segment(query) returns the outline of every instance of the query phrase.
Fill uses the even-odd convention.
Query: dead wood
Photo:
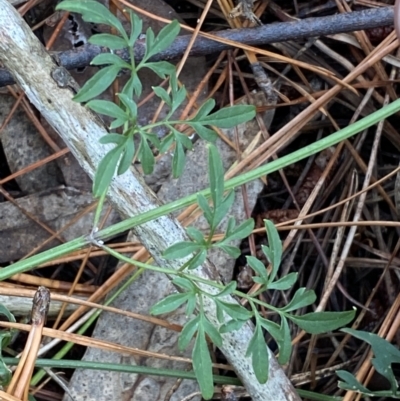
[[[290,22],[274,23],[253,28],[239,29],[231,29],[215,33],[216,37],[229,40],[248,45],[260,45],[291,40],[305,39],[312,37],[342,33],[393,25],[393,7],[385,7],[335,15],[326,17],[311,18]],[[107,49],[87,44],[77,49],[59,53],[60,60],[63,66],[68,69],[81,68],[88,66],[93,58],[102,52],[107,52]],[[233,47],[223,43],[199,36],[196,40],[190,53],[191,56],[200,56],[208,54],[217,53]],[[152,60],[170,60],[182,56],[190,41],[192,35],[185,35],[177,38],[169,48],[155,56]],[[11,73],[5,69],[0,69],[0,87],[13,84],[14,80]],[[145,52],[144,40],[136,42],[134,49],[135,60],[140,62]],[[115,52],[128,60],[128,51],[124,52]]]

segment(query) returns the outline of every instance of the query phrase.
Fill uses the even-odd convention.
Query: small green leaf
[[[112,50],[119,50],[128,47],[128,43],[124,39],[119,36],[114,35],[106,33],[102,33],[93,35],[89,38],[89,43],[99,46],[107,47],[108,48]],[[121,68],[119,65],[118,66]]]
[[[319,334],[334,330],[344,326],[353,320],[355,316],[355,309],[350,311],[338,312],[314,312],[310,313],[300,316],[288,315],[287,317],[291,320],[302,329],[307,332],[311,334]]]
[[[160,146],[160,152],[163,153],[167,152],[174,142],[174,135],[170,133],[165,137],[162,140]]]
[[[146,174],[150,174],[153,172],[155,160],[153,153],[147,141],[146,137],[142,136],[142,138],[138,157],[142,165],[143,171]]]
[[[153,90],[158,97],[162,100],[169,106],[173,105],[172,104],[172,102],[168,93],[165,89],[159,86],[155,87],[152,87]]]
[[[122,94],[123,93],[129,98],[133,98],[133,94],[135,89],[135,81],[137,78],[137,74],[132,74],[124,86],[122,90]]]
[[[192,150],[193,146],[193,144],[191,140],[185,135],[181,133],[172,127],[171,126],[172,131],[177,142],[181,143],[186,149]]]
[[[194,269],[203,264],[207,256],[207,252],[206,249],[203,249],[197,253],[190,261],[187,266],[187,269],[190,270]]]
[[[268,280],[268,276],[267,271],[265,266],[261,261],[256,258],[252,256],[246,256],[247,263],[248,263],[251,268],[255,271],[262,280],[263,283],[266,283]]]
[[[192,355],[194,371],[203,397],[206,401],[212,398],[214,392],[214,388],[212,372],[212,363],[207,344],[206,340],[203,326],[199,323],[198,330]]]
[[[172,102],[171,109],[169,115],[172,115],[177,108],[182,104],[186,97],[187,93],[187,92],[184,86],[183,86],[176,91],[172,91]],[[175,75],[173,74],[171,77],[172,77]]]
[[[118,166],[117,175],[121,175],[127,171],[130,167],[131,166],[135,151],[135,147],[134,143],[133,138],[131,138],[126,142],[123,155]]]
[[[119,160],[121,156],[122,151],[121,147],[117,146],[106,154],[100,162],[97,170],[95,176],[93,186],[93,193],[95,198],[100,197],[108,188],[115,173],[116,168]]]
[[[12,377],[12,373],[11,371],[4,362],[2,358],[0,357],[0,385],[5,387],[6,386],[10,383]],[[10,332],[5,332],[0,334],[0,356],[1,356],[3,352],[3,347],[10,342],[11,334]],[[8,320],[15,322],[14,318]],[[3,305],[0,306],[3,307]],[[10,316],[12,316],[11,313]]]
[[[112,66],[105,67],[99,71],[91,78],[90,78],[80,90],[77,95],[74,96],[73,100],[80,102],[85,102],[97,96],[106,90],[110,86],[117,76],[120,70],[119,66],[111,65]]]
[[[264,253],[268,258],[273,268],[269,278],[270,281],[273,281],[276,275],[281,263],[282,254],[283,252],[282,243],[280,239],[279,234],[276,228],[273,223],[269,220],[264,220],[265,225],[268,239],[269,247],[263,246],[262,248]]]
[[[118,96],[122,102],[125,106],[127,110],[128,110],[131,117],[136,120],[137,116],[137,106],[135,102],[129,97],[124,93],[119,93]]]
[[[159,61],[157,62],[146,62],[144,65],[145,67],[150,69],[160,77],[160,78],[165,79],[167,75],[175,74],[176,70],[174,65],[166,61]]]
[[[185,349],[186,349],[197,330],[199,324],[200,318],[199,314],[198,316],[197,316],[193,319],[187,322],[184,326],[180,334],[178,342],[178,347],[181,351]]]
[[[196,290],[197,290],[195,286],[189,279],[182,277],[176,276],[172,281],[173,284],[180,287],[181,288],[185,289],[190,292],[196,292]]]
[[[297,290],[289,304],[282,308],[281,310],[285,312],[289,312],[310,305],[314,303],[316,299],[316,296],[313,290],[307,290],[306,288],[302,287]]]
[[[107,64],[120,66],[118,67],[122,68],[131,69],[131,65],[126,62],[120,57],[115,54],[111,53],[102,53],[98,55],[89,63],[92,65],[107,65]]]
[[[198,194],[197,197],[197,202],[200,208],[203,212],[205,218],[210,226],[212,225],[213,213],[209,205],[207,200],[202,194]]]
[[[222,244],[221,245],[217,243],[214,246],[219,248],[233,258],[238,258],[241,254],[241,252],[239,248],[235,246],[226,245]]]
[[[199,123],[187,122],[187,124],[191,126],[202,139],[208,142],[215,142],[218,137],[217,133],[213,130],[206,127]]]
[[[115,129],[122,126],[123,125],[127,122],[126,119],[116,119],[112,121],[109,128],[110,130]]]
[[[219,297],[223,297],[232,294],[236,289],[237,285],[236,281],[231,281],[230,283],[226,285],[224,289],[219,293],[215,296]]]
[[[130,10],[129,11],[131,23],[131,31],[129,41],[129,47],[133,47],[135,42],[139,36],[142,31],[142,20],[134,13]]]
[[[216,328],[204,317],[202,320],[202,322],[205,331],[210,338],[213,343],[218,347],[221,347],[222,343],[222,338],[220,334]]]
[[[268,379],[269,367],[269,358],[267,346],[266,346],[261,326],[257,324],[253,335],[250,341],[247,349],[246,356],[252,356],[252,364],[257,380],[262,384],[266,383]]]
[[[183,304],[191,297],[196,296],[192,293],[180,293],[174,294],[168,296],[155,304],[151,308],[150,313],[154,315],[158,315],[168,313],[177,309]]]
[[[203,233],[201,231],[194,227],[187,227],[186,230],[187,233],[191,239],[200,244],[205,242]]]
[[[167,48],[175,39],[178,35],[180,30],[180,26],[178,21],[174,20],[163,28],[158,34],[155,39],[151,38],[151,40],[146,43],[146,49],[145,60]],[[149,32],[147,31],[146,36],[146,40]]]
[[[232,190],[227,193],[227,195],[220,202],[215,208],[214,214],[211,227],[216,228],[225,217],[228,213],[232,206],[235,198],[235,194],[233,190]]]
[[[99,139],[99,143],[104,144],[114,143],[118,145],[122,145],[126,140],[126,137],[122,135],[113,133],[111,133],[103,136]]]
[[[339,381],[338,386],[342,389],[358,392],[363,394],[367,396],[373,397],[375,395],[373,391],[370,390],[364,386],[358,381],[354,375],[349,372],[343,370],[339,370],[335,372],[340,379],[344,380],[344,382]]]
[[[226,302],[218,298],[214,298],[215,303],[226,313],[235,320],[242,320],[246,321],[252,317],[253,315],[254,314],[239,304],[235,304]]]
[[[89,22],[95,23],[104,24],[114,27],[122,36],[126,36],[126,33],[122,25],[118,18],[109,11],[104,5],[97,1],[91,0],[82,0],[78,1],[74,0],[64,0],[56,6],[56,10],[66,10],[72,12],[81,14],[84,21]]]
[[[230,128],[242,123],[250,120],[254,118],[256,113],[255,107],[250,105],[239,105],[223,108],[216,112],[205,117],[201,121],[202,125],[211,125],[216,126],[220,128]]]
[[[262,327],[273,337],[277,344],[279,349],[279,358],[278,360],[280,364],[284,364],[288,362],[291,352],[292,348],[291,343],[290,331],[287,320],[284,316],[281,316],[281,324],[280,326],[274,322],[268,320],[263,318],[259,318],[259,321]]]
[[[239,226],[235,227],[235,223],[233,218],[229,218],[231,219],[229,220],[233,222],[233,225],[231,222],[231,227],[228,227],[225,237],[223,241],[223,242],[228,241],[247,238],[252,232],[254,228],[254,220],[251,218],[246,220],[242,223]]]
[[[101,100],[95,99],[97,100],[92,100],[87,103],[86,106],[98,113],[112,117],[116,119],[119,119],[127,121],[128,119],[128,115],[119,106],[112,102],[105,100]]]
[[[346,328],[341,330],[342,331],[351,334],[351,335],[364,341],[371,345],[374,356],[371,361],[376,371],[387,379],[390,383],[392,392],[398,391],[398,382],[394,374],[392,364],[395,363],[400,363],[400,351],[388,341],[373,333]]]
[[[185,312],[188,317],[192,315],[193,315],[194,311],[196,307],[196,297],[190,297],[186,305],[186,309]]]
[[[214,109],[215,105],[215,100],[213,99],[208,99],[207,101],[202,104],[195,115],[191,120],[192,121],[200,121],[205,117]]]
[[[176,142],[173,159],[172,163],[173,177],[176,178],[180,177],[182,175],[185,163],[185,153],[182,145],[180,142]]]
[[[163,253],[163,257],[168,260],[175,259],[179,259],[184,258],[201,249],[199,245],[195,243],[187,241],[183,241],[185,242],[180,242],[173,245],[166,249]]]
[[[273,282],[268,284],[268,289],[271,290],[273,289],[278,290],[286,290],[292,287],[297,280],[298,274],[298,273],[293,272]]]
[[[217,148],[214,145],[210,144],[208,146],[208,156],[209,176],[211,197],[215,208],[219,206],[222,201],[223,197],[224,189],[224,171],[222,162],[221,157]]]
[[[247,322],[244,320],[235,320],[233,319],[221,325],[219,330],[221,334],[230,332],[238,330],[242,328],[242,326]]]
[[[9,311],[7,307],[6,307],[2,304],[0,304],[0,314],[5,316],[10,322],[16,322],[16,320],[13,314]]]

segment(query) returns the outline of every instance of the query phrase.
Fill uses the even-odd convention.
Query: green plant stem
[[[240,175],[225,182],[224,186],[225,190],[229,190],[253,180],[278,170],[321,151],[346,139],[386,118],[400,110],[400,98],[390,104],[355,123],[314,143],[246,173]],[[96,236],[96,238],[103,240],[137,226],[188,206],[192,204],[196,203],[198,192],[186,197],[133,217],[99,231]],[[50,250],[21,261],[0,270],[0,281],[8,278],[15,274],[22,273],[58,257],[79,249],[89,244],[88,238],[82,237],[65,244],[61,245]],[[205,196],[210,196],[210,190],[206,189],[199,192]]]
[[[113,371],[147,375],[151,375],[197,380],[193,371],[189,371],[169,369],[161,369],[144,366],[117,364],[97,362],[91,362],[74,360],[37,359],[34,364],[38,367],[58,368],[71,369],[87,369]],[[239,379],[226,376],[222,376],[214,375],[213,379],[215,383],[223,384],[240,385],[241,383]],[[12,358],[6,357],[2,359],[8,365],[17,365],[19,361],[19,358]]]

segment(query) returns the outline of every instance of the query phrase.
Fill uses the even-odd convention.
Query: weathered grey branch
[[[13,7],[5,0],[0,0],[0,59],[13,75],[16,81],[23,89],[30,100],[60,135],[88,174],[93,177],[96,168],[108,148],[99,144],[97,140],[107,132],[101,121],[86,108],[72,101],[72,92],[67,88],[60,88],[52,78],[51,73],[55,66],[52,59]],[[254,401],[272,400],[276,401],[301,400],[271,352],[270,353],[270,378],[266,384],[259,384],[256,378],[249,358],[245,357],[246,348],[253,332],[250,322],[240,330],[223,335],[223,343],[221,350],[234,368]],[[118,211],[126,217],[136,215],[158,207],[159,203],[155,195],[145,184],[141,176],[135,169],[114,179],[109,192],[109,199]],[[185,232],[178,222],[169,216],[165,216],[135,228],[135,233],[158,264],[165,267],[177,269],[181,266],[176,261],[165,261],[161,256],[163,250],[174,243],[187,239]],[[207,261],[204,265],[196,270],[195,274],[208,279],[215,279],[214,267]],[[213,324],[218,324],[214,304],[208,301],[204,306],[207,316]],[[236,302],[232,297],[229,302]]]

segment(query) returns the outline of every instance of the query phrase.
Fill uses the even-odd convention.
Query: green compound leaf
[[[281,311],[288,312],[296,310],[303,307],[308,306],[314,303],[316,299],[316,296],[314,291],[305,289],[307,288],[302,287],[297,290],[289,304],[282,308],[281,307]]]
[[[195,297],[195,294],[186,292],[184,293],[172,294],[161,300],[151,307],[150,313],[154,315],[158,315],[168,313],[173,311],[177,309],[186,302],[187,302],[190,297]]]
[[[212,363],[207,344],[205,336],[205,331],[202,320],[200,320],[198,330],[192,355],[194,371],[203,397],[206,401],[212,398],[214,391],[214,387],[212,373]]]
[[[116,170],[117,165],[123,151],[123,150],[119,145],[106,154],[100,162],[97,170],[95,176],[93,186],[93,193],[95,198],[99,197],[106,191],[110,184]]]
[[[103,5],[100,2],[92,0],[82,0],[78,1],[74,0],[64,0],[56,6],[56,10],[64,10],[72,12],[81,14],[84,21],[89,22],[95,23],[104,24],[114,27],[121,35],[127,38],[126,33],[121,23],[118,18],[114,15]]]
[[[101,34],[96,34],[90,37],[89,42],[89,43],[100,46],[106,47],[112,50],[118,50],[126,48],[128,45],[125,39],[122,38],[122,37],[106,33],[99,33]],[[127,66],[130,68],[130,65]]]
[[[252,364],[257,380],[262,384],[266,383],[268,379],[269,367],[269,358],[268,351],[267,347],[265,343],[261,325],[257,322],[254,333],[249,343],[246,354],[247,357],[251,356],[252,360]]]
[[[98,55],[91,61],[90,65],[105,65],[107,64],[119,66],[122,70],[122,68],[131,69],[131,65],[126,62],[120,57],[115,54],[111,53],[102,53]]]
[[[237,286],[237,282],[235,281],[231,281],[230,283],[226,285],[224,289],[215,296],[219,297],[223,297],[231,294],[235,291]]]
[[[128,116],[123,109],[114,103],[106,100],[99,100],[91,100],[85,105],[98,113],[112,117],[116,119],[125,120],[124,122],[128,120]]]
[[[332,331],[344,326],[353,320],[355,316],[355,309],[350,311],[338,312],[314,312],[306,314],[301,316],[287,315],[287,317],[302,329],[307,332],[311,334],[319,334],[329,332],[327,331]]]
[[[221,128],[230,128],[242,123],[250,120],[255,117],[256,112],[254,106],[248,105],[238,105],[224,108],[203,118],[199,121],[203,125],[212,125]]]
[[[77,95],[74,96],[73,100],[80,102],[85,102],[97,96],[106,90],[110,86],[117,76],[121,67],[112,65],[102,69],[95,74],[92,78],[90,78],[80,90]]]

